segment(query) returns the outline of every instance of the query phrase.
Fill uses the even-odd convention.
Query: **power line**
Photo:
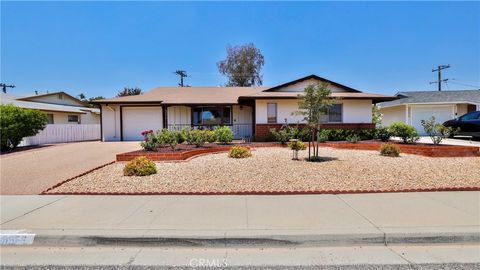
[[[455,84],[461,85],[465,86],[472,87],[480,88],[480,86],[478,85],[474,85],[462,83],[450,81],[450,83]],[[456,79],[451,79],[454,80]]]
[[[442,87],[441,89],[442,82],[446,82],[449,80],[447,79],[443,79],[442,81],[441,71],[444,69],[450,68],[450,65],[446,64],[448,65],[440,65],[436,68],[438,69],[432,69],[432,72],[438,72],[438,78],[436,82],[430,82],[430,84],[434,84],[437,83],[438,85],[438,91],[441,91]]]

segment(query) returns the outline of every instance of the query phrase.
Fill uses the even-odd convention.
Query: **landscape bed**
[[[291,149],[277,147],[255,148],[250,158],[240,159],[228,158],[227,153],[220,153],[200,156],[187,162],[163,162],[157,163],[158,174],[141,177],[125,177],[122,171],[124,163],[118,162],[104,167],[74,179],[45,192],[45,194],[271,194],[385,192],[431,190],[480,190],[480,158],[474,157],[455,158],[427,157],[417,155],[403,154],[397,158],[381,156],[378,152],[372,151],[325,148],[320,149],[320,155],[329,159],[324,162],[291,161]],[[305,158],[308,151],[300,151],[299,158]]]
[[[281,147],[281,144],[274,142],[268,142],[260,143],[238,143],[225,145],[213,143],[205,144],[203,147],[197,148],[193,145],[179,144],[176,150],[172,150],[166,147],[161,148],[157,151],[151,151],[139,150],[116,155],[116,161],[129,161],[139,156],[145,156],[155,161],[178,161],[187,160],[196,156],[228,151],[233,146],[244,146],[251,149],[267,147]],[[424,144],[407,144],[392,142],[400,148],[403,153],[434,157],[471,157],[480,156],[480,148],[473,146],[440,145]],[[339,142],[329,142],[321,143],[319,147],[329,147],[345,149],[379,151],[381,145],[387,143],[374,140],[364,141],[356,143],[351,143],[343,141]]]

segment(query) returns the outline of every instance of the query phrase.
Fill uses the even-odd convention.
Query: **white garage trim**
[[[120,135],[122,141],[129,141],[142,140],[141,132],[147,130],[158,130],[163,128],[163,110],[161,106],[153,106],[120,106]]]
[[[408,114],[408,123],[416,128],[420,135],[426,135],[420,121],[423,120],[428,120],[431,116],[435,116],[437,122],[442,123],[445,121],[455,118],[455,104],[449,105],[412,105],[408,106],[407,114]]]

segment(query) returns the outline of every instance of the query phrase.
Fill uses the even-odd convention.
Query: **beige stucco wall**
[[[267,103],[277,103],[277,123],[285,124],[285,119],[287,119],[288,123],[303,123],[304,116],[292,115],[292,112],[298,111],[298,100],[294,99],[273,99],[271,100],[256,100],[256,123],[261,124],[267,123]],[[371,100],[341,100],[336,103],[343,103],[343,123],[371,123],[372,119],[371,112],[372,108],[372,104]]]
[[[93,113],[88,111],[86,111],[86,114],[82,114],[80,118],[81,118],[81,124],[100,124],[100,115],[98,114]]]
[[[82,115],[83,116],[82,114],[74,113],[53,112],[51,111],[43,111],[47,114],[52,114],[53,116],[54,124],[77,124],[74,122],[68,122],[68,115],[78,115],[81,122]]]
[[[116,105],[111,105],[107,106],[102,104],[102,140],[107,141],[120,141],[120,107]]]
[[[27,99],[30,101],[33,101],[38,102],[56,104],[64,105],[79,106],[84,106],[84,104],[77,101],[78,100],[73,99],[66,95],[62,94],[63,99],[59,99],[59,94],[51,94],[53,95],[43,96],[37,96],[39,97],[34,96]]]
[[[383,108],[379,108],[381,109],[379,110],[382,115],[382,124],[383,126],[387,126],[393,123],[398,121],[402,122],[406,122],[406,107],[405,105],[401,105],[399,106]]]

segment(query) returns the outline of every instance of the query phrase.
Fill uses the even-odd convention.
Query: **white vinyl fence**
[[[36,135],[31,137],[27,137],[21,142],[20,146],[24,146],[46,144],[57,143],[72,142],[94,140],[99,140],[101,137],[99,124],[48,124],[45,128]]]

